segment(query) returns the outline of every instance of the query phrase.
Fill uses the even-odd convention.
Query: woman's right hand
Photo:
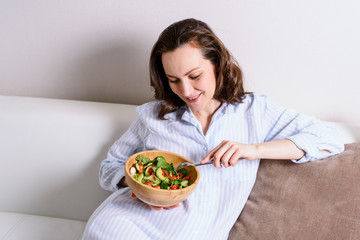
[[[180,206],[180,203],[169,207],[163,207],[153,206],[148,204],[148,205],[151,209],[156,210],[168,209],[175,208]],[[134,198],[132,199],[136,198],[136,196],[132,191],[131,194],[131,198]]]
[[[245,144],[232,141],[224,140],[217,146],[212,150],[202,159],[200,163],[203,164],[211,160],[211,158],[214,163],[214,167],[220,168],[223,166],[226,168],[230,166],[236,166],[239,159],[243,158],[251,161],[258,158],[258,149],[256,144]]]

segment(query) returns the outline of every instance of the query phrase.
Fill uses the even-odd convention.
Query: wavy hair
[[[164,100],[159,110],[158,117],[163,120],[166,114],[177,110],[185,104],[171,89],[163,67],[161,58],[164,53],[172,51],[186,44],[193,44],[201,50],[203,57],[211,62],[214,66],[216,70],[216,88],[213,99],[232,104],[237,103],[241,103],[246,93],[243,87],[243,74],[237,62],[230,53],[219,38],[218,38],[207,24],[195,19],[191,18],[180,21],[174,23],[165,29],[160,35],[157,41],[153,46],[150,58],[149,66],[151,86],[154,88],[154,97],[158,100]]]

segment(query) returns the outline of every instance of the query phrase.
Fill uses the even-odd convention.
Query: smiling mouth
[[[189,98],[186,99],[191,103],[197,102],[197,101],[199,98],[201,94],[201,93],[193,97]]]

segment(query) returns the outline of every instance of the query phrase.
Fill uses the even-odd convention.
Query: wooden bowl
[[[141,154],[148,157],[152,160],[158,156],[163,156],[168,163],[173,163],[175,168],[179,165],[184,162],[192,162],[184,157],[174,153],[165,151],[155,150],[149,150],[136,153],[128,158],[125,164],[125,178],[126,182],[130,188],[137,198],[150,205],[162,207],[167,207],[175,205],[185,200],[193,191],[196,187],[200,177],[197,167],[190,166],[184,167],[191,172],[189,172],[190,178],[189,182],[191,185],[185,188],[181,189],[167,190],[161,189],[157,189],[146,185],[138,181],[131,176],[129,171],[132,165],[136,162],[135,157]]]

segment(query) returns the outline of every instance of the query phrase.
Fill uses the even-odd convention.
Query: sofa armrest
[[[1,111],[0,124],[0,187],[1,191],[0,204],[0,211],[32,214],[86,221],[92,213],[111,193],[102,189],[99,184],[99,168],[110,147],[128,128],[137,116],[135,105],[118,104],[52,99],[4,96],[0,96],[0,107]]]
[[[229,234],[229,239],[297,239],[300,235],[302,239],[360,239],[360,190],[359,186],[360,178],[360,143],[346,144],[344,153],[321,160],[298,165],[288,161],[262,160],[259,168],[257,180],[246,204],[241,214]]]

